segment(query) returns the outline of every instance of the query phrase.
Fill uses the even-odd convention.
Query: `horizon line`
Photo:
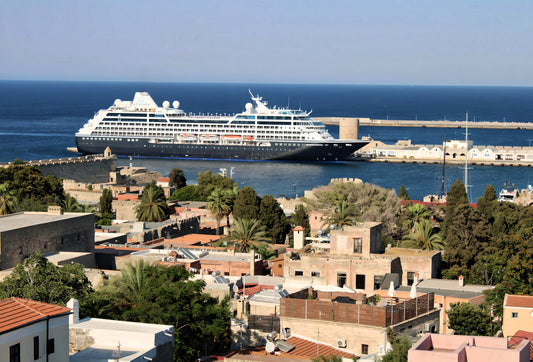
[[[533,85],[505,85],[463,84],[426,84],[404,83],[319,83],[321,82],[313,83],[269,82],[254,81],[246,82],[238,81],[234,82],[222,81],[168,81],[146,80],[107,80],[69,79],[50,79],[0,79],[0,82],[57,82],[72,83],[81,82],[104,83],[148,83],[171,84],[212,84],[245,85],[254,84],[277,85],[294,85],[317,86],[387,86],[410,87],[497,87],[520,88],[533,88]]]

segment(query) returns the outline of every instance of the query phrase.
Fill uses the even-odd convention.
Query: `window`
[[[512,318],[518,318],[518,312],[512,312]]]
[[[415,272],[407,272],[407,282],[408,286],[412,286],[414,282],[414,276]]]
[[[354,245],[354,253],[362,253],[362,238],[355,238],[353,239]]]
[[[303,271],[295,271],[295,276],[303,276]]]
[[[383,275],[375,275],[374,278],[374,290],[379,290],[381,288],[381,284],[383,279]]]
[[[55,351],[55,345],[54,340],[53,338],[48,340],[47,349],[47,354],[53,354]]]
[[[366,344],[362,344],[361,347],[361,353],[364,354],[368,354],[368,345]]]
[[[34,348],[33,355],[34,353],[34,360],[40,359],[39,358],[39,337],[37,336],[35,336],[33,340]]]
[[[337,273],[337,286],[341,288],[346,284],[346,273]]]
[[[365,275],[361,274],[357,274],[356,277],[356,289],[365,289]]]
[[[17,343],[17,344],[10,346],[10,362],[20,362],[20,343]]]
[[[316,277],[320,277],[320,272],[318,272],[312,271],[311,274],[311,276]]]

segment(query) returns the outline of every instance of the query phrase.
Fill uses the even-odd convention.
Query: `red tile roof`
[[[272,357],[281,357],[299,359],[306,359],[308,360],[317,356],[317,344],[319,355],[326,357],[338,356],[350,359],[357,356],[351,353],[340,350],[330,346],[301,338],[293,336],[285,340],[296,347],[288,353],[277,350],[274,355],[269,354],[265,351],[265,347],[254,347],[243,350],[232,352],[225,357],[232,357],[238,359],[242,356],[242,360],[267,361],[275,360]]]
[[[294,336],[293,336],[285,340],[296,347],[293,350],[287,353],[281,352],[284,354],[296,356],[303,357],[315,358],[317,354],[317,343],[318,345],[318,353],[324,357],[339,356],[347,358],[352,358],[357,356],[347,352],[341,351],[337,349],[327,345],[304,339]]]
[[[168,177],[162,177],[158,179],[158,182],[169,182],[170,180],[170,178]]]
[[[514,307],[533,308],[533,296],[523,295],[506,295],[505,301],[504,303],[504,307]]]
[[[19,298],[12,297],[0,301],[0,334],[38,321],[47,319],[47,317],[66,315],[70,313],[71,309],[66,307]]]
[[[518,330],[515,334],[509,341],[509,348],[513,349],[517,347],[519,343],[520,343],[525,339],[529,340],[530,342],[530,360],[533,360],[533,333],[522,330]]]

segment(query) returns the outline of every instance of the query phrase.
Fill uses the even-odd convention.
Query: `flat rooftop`
[[[168,330],[174,327],[170,325],[165,325],[144,323],[121,321],[104,319],[94,318],[81,319],[78,323],[69,325],[71,328],[94,329],[100,329],[118,331],[136,332],[153,334]]]
[[[48,212],[23,212],[1,216],[0,217],[0,232],[10,231],[28,227],[66,220],[74,219],[93,214],[87,213],[65,213],[61,215],[46,213]]]

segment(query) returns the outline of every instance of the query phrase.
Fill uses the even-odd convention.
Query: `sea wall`
[[[105,183],[110,181],[111,173],[116,172],[116,157],[113,155],[103,156],[105,155],[89,155],[85,156],[54,159],[30,161],[25,162],[25,164],[37,167],[45,176],[54,175],[58,178],[70,179],[78,182],[93,183]],[[13,162],[1,163],[0,167],[9,167]]]

